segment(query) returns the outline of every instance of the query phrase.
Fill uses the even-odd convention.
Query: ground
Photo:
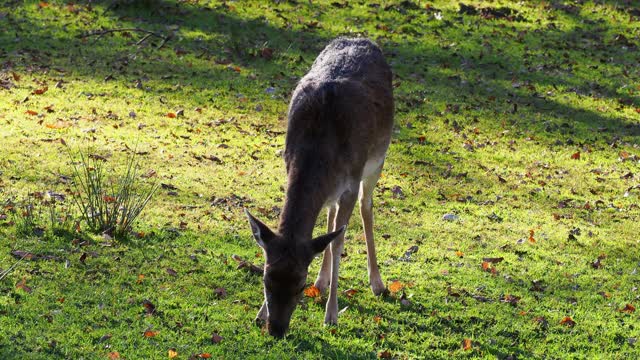
[[[3,359],[112,358],[413,358],[638,358],[638,250],[640,130],[640,10],[630,1],[524,2],[492,1],[217,1],[127,0],[82,2],[9,0],[0,5],[0,261],[0,355]],[[261,265],[263,260],[242,211],[244,207],[275,227],[286,181],[282,158],[287,105],[291,91],[326,43],[338,35],[369,36],[381,46],[393,69],[396,108],[394,136],[374,200],[381,274],[392,293],[376,298],[367,287],[365,247],[357,211],[349,225],[341,272],[338,327],[324,327],[322,297],[307,297],[295,313],[288,338],[277,342],[252,323],[263,297],[260,276],[233,258]],[[114,175],[120,172],[133,152],[141,163],[142,182],[162,186],[126,238],[91,233],[84,223],[56,230],[47,215],[52,194],[58,211],[77,219],[72,175],[78,152],[99,156]],[[34,203],[34,224],[25,224],[24,205]],[[327,226],[319,219],[316,233],[321,234]],[[321,259],[314,260],[310,273],[317,272]]]

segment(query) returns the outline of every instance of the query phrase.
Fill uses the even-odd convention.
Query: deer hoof
[[[328,326],[336,325],[338,324],[338,320],[337,313],[332,313],[334,314],[327,313],[325,316],[325,325]]]
[[[389,293],[385,286],[380,279],[378,283],[378,281],[374,282],[371,283],[371,287],[372,291],[375,296],[385,295]]]

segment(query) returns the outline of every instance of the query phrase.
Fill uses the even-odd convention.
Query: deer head
[[[270,335],[280,338],[284,337],[288,329],[291,317],[298,303],[305,288],[309,265],[315,256],[323,251],[330,243],[344,232],[344,226],[337,231],[312,239],[294,239],[286,238],[272,231],[263,223],[254,217],[245,209],[255,240],[265,253],[264,281],[264,292],[267,309],[267,326]]]

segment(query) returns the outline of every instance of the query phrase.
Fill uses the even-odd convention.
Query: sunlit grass
[[[638,307],[637,247],[638,197],[638,118],[637,17],[630,6],[613,2],[562,4],[535,2],[467,2],[477,9],[507,7],[524,17],[522,22],[459,13],[458,2],[334,2],[329,1],[245,2],[99,2],[70,5],[62,1],[0,5],[0,78],[10,89],[0,88],[0,205],[0,264],[4,276],[0,282],[0,355],[4,358],[106,358],[115,351],[123,358],[166,358],[173,348],[181,359],[209,352],[213,358],[393,358],[637,358],[638,314],[624,309],[628,303]],[[375,299],[367,287],[365,247],[357,210],[349,227],[339,290],[356,289],[354,296],[339,295],[339,307],[344,310],[337,329],[322,326],[324,306],[309,299],[294,315],[290,337],[275,342],[252,324],[263,296],[259,277],[237,268],[232,253],[257,264],[263,262],[241,210],[245,207],[275,226],[286,180],[282,154],[289,94],[323,46],[332,38],[344,34],[370,36],[382,46],[395,73],[396,127],[382,178],[375,193],[376,234],[383,280],[403,282],[408,303],[401,304],[402,293]],[[116,172],[124,168],[127,156],[137,143],[142,174],[154,170],[162,187],[133,227],[138,236],[120,242],[74,230],[59,236],[23,236],[6,206],[8,200],[50,190],[72,197],[72,164],[60,139],[73,149],[92,147],[111,156],[106,164]],[[152,37],[137,45],[144,34],[135,32],[88,36],[93,30],[134,27],[172,36],[160,49],[161,39]],[[18,260],[13,249],[54,256],[56,260]],[[148,299],[158,311],[149,316],[143,304]],[[504,259],[483,269],[485,258]],[[405,253],[415,245],[419,248],[406,262]],[[444,214],[456,214],[458,221],[443,221]],[[324,232],[324,221],[318,220],[317,234]],[[211,340],[214,333],[223,337],[219,344]],[[226,296],[217,295],[216,288],[225,288]]]

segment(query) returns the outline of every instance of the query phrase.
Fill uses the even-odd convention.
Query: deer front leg
[[[344,233],[331,242],[331,277],[329,297],[326,304],[325,320],[325,324],[329,325],[333,325],[337,324],[338,316],[338,287],[339,265],[344,246]],[[335,219],[335,228],[339,228],[345,225],[347,225],[355,204],[358,192],[356,187],[356,191],[347,191],[340,198]]]
[[[322,264],[316,280],[314,286],[320,290],[320,292],[324,294],[330,283],[331,278],[331,274],[332,260],[331,251],[330,247],[327,247],[323,254]],[[337,205],[330,205],[327,212],[327,232],[329,233],[335,231],[335,217],[337,209]]]
[[[258,327],[262,327],[267,321],[268,317],[268,312],[266,302],[266,300],[264,300],[262,305],[256,316],[255,321],[254,319],[255,323]]]
[[[387,291],[381,278],[377,262],[373,230],[373,192],[382,169],[382,165],[377,170],[362,181],[360,189],[360,211],[364,230],[367,249],[367,255],[368,271],[370,286],[374,295],[378,296]]]

